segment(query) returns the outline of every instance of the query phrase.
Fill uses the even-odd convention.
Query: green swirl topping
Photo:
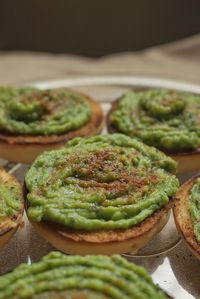
[[[191,217],[192,222],[193,224],[194,234],[198,243],[200,243],[200,178],[198,178],[192,188],[190,192],[189,201],[189,209]]]
[[[27,135],[42,135],[63,134],[79,128],[87,123],[91,116],[91,109],[89,105],[85,100],[83,96],[72,91],[62,90],[49,90],[41,91],[36,89],[24,88],[19,89],[15,88],[8,88],[0,87],[0,131],[12,134]]]
[[[9,217],[11,218],[19,213],[19,212],[21,208],[22,192],[21,187],[17,181],[12,177],[5,172],[4,170],[0,169],[0,227],[5,218]]]
[[[29,170],[26,175],[25,181],[28,192],[27,198],[29,203],[28,214],[29,218],[35,221],[40,221],[45,220],[58,223],[69,228],[80,229],[87,231],[117,229],[127,229],[141,222],[168,203],[170,197],[174,195],[179,185],[177,178],[167,171],[175,171],[177,163],[157,150],[146,145],[130,137],[120,134],[114,134],[112,135],[104,135],[91,137],[86,139],[82,138],[76,138],[68,143],[66,147],[55,151],[47,152],[38,157]]]
[[[154,146],[160,149],[177,152],[187,150],[192,150],[197,149],[200,145],[200,96],[173,91],[155,89],[142,92],[129,92],[120,98],[115,109],[111,112],[109,120],[111,125],[118,131],[128,135],[137,137],[147,144]]]
[[[23,264],[19,266],[12,272],[4,276],[0,277],[0,299],[37,299],[54,298],[73,299],[77,298],[92,299],[102,299],[106,298],[121,299],[167,299],[166,295],[155,285],[145,269],[127,261],[123,258],[117,255],[111,257],[105,256],[67,256],[58,252],[51,252],[39,262],[31,265]]]

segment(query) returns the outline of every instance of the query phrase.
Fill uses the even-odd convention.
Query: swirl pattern
[[[105,298],[116,299],[167,299],[166,295],[154,284],[144,268],[140,267],[128,262],[122,257],[115,255],[111,257],[105,256],[66,256],[58,252],[52,252],[39,262],[31,265],[23,264],[18,267],[11,273],[0,277],[0,299],[33,299],[58,298],[73,299],[77,298],[92,299],[107,299]]]
[[[111,127],[118,131],[128,135],[137,137],[147,144],[166,151],[179,152],[187,150],[193,150],[198,148],[200,144],[200,120],[199,116],[200,106],[200,97],[197,95],[183,93],[174,91],[153,89],[142,92],[130,92],[121,97],[114,107],[109,116],[109,120]]]
[[[49,221],[63,225],[68,228],[88,231],[118,229],[126,229],[138,224],[168,203],[170,197],[174,195],[178,187],[178,181],[175,176],[168,172],[176,170],[176,164],[173,160],[157,150],[143,144],[137,140],[121,134],[114,134],[112,135],[104,135],[87,138],[77,138],[71,141],[62,149],[50,152],[46,152],[36,159],[27,173],[25,180],[28,193],[27,195],[28,203],[28,217],[34,221]]]
[[[41,91],[36,89],[24,88],[19,89],[15,88],[8,88],[0,87],[0,130],[2,133],[6,133],[18,135],[44,135],[63,134],[79,128],[84,125],[90,120],[91,114],[91,108],[83,96],[74,92],[66,90],[49,90]]]

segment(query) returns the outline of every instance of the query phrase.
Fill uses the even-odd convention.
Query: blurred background
[[[67,77],[91,75],[137,75],[159,77],[182,80],[200,83],[200,0],[150,0],[125,0],[121,1],[113,0],[56,0],[16,0],[0,0],[0,84],[9,84]]]
[[[108,54],[127,51],[136,51],[140,50],[190,36],[200,32],[200,1],[196,0],[170,0],[166,1],[158,0],[125,0],[121,1],[113,0],[106,1],[88,0],[19,0],[15,1],[11,0],[0,0],[0,50],[16,50],[41,51],[57,53],[69,53],[82,55],[92,57],[97,57]]]

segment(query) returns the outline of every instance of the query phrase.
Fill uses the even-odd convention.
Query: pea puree
[[[5,218],[15,216],[19,211],[21,207],[21,203],[20,201],[22,197],[21,187],[11,180],[4,180],[0,175],[0,222],[2,222]]]
[[[123,258],[117,255],[111,257],[98,255],[99,256],[67,256],[58,252],[51,252],[39,262],[31,265],[23,264],[19,266],[12,272],[4,276],[0,277],[0,299],[39,299],[54,298],[73,299],[77,298],[90,299],[104,299],[108,298],[113,299],[167,299],[166,295],[155,285],[145,269],[127,261]]]
[[[175,152],[179,152],[187,150],[196,150],[200,145],[200,96],[186,93],[167,90],[155,89],[141,92],[129,92],[121,97],[118,102],[116,107],[111,114],[109,119],[112,126],[118,131],[126,134],[130,136],[136,136],[148,145],[151,145],[163,150]]]
[[[63,90],[49,90],[41,91],[36,89],[26,88],[22,88],[0,87],[0,131],[3,133],[7,133],[19,135],[42,135],[63,134],[81,127],[89,121],[91,116],[91,108],[82,95],[71,91]]]
[[[102,294],[99,294],[93,291],[87,291],[83,290],[79,291],[78,290],[76,291],[66,290],[68,291],[56,292],[47,292],[37,295],[36,295],[32,298],[37,299],[107,299],[110,298]]]
[[[192,188],[190,193],[189,200],[189,207],[191,218],[193,224],[194,234],[198,243],[200,243],[200,178],[198,178]]]
[[[137,140],[121,134],[110,134],[86,138],[77,138],[67,143],[66,147],[61,149],[44,153],[35,160],[26,175],[25,181],[28,192],[27,197],[29,205],[28,212],[28,216],[31,220],[39,222],[44,220],[54,222],[63,225],[68,228],[90,231],[102,230],[126,229],[138,224],[168,203],[170,197],[174,195],[178,188],[179,184],[177,178],[169,172],[175,172],[176,166],[176,162],[154,148],[148,146]]]

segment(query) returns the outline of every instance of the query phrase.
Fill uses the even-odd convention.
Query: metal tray
[[[171,296],[176,299],[188,299],[200,297],[200,264],[198,260],[194,258],[186,246],[181,240],[177,232],[172,215],[171,215],[168,223],[162,231],[144,248],[135,256],[130,254],[124,255],[130,260],[147,268],[153,279],[157,283]],[[123,77],[119,76],[113,77],[97,77],[69,79],[49,82],[40,82],[29,85],[44,89],[49,88],[70,87],[88,94],[97,100],[101,102],[105,115],[110,108],[110,103],[126,91],[134,88],[149,87],[160,87],[200,93],[200,86],[173,81],[139,77]],[[6,273],[22,262],[31,263],[38,260],[50,251],[55,250],[51,245],[38,235],[36,231],[30,225],[24,214],[24,226],[18,230],[18,231],[6,247],[0,251],[0,274]],[[0,160],[0,165],[4,166],[11,173],[15,174],[20,181],[23,182],[24,175],[29,165],[21,164],[15,164],[4,160]],[[179,178],[183,182],[193,174],[188,174]]]

